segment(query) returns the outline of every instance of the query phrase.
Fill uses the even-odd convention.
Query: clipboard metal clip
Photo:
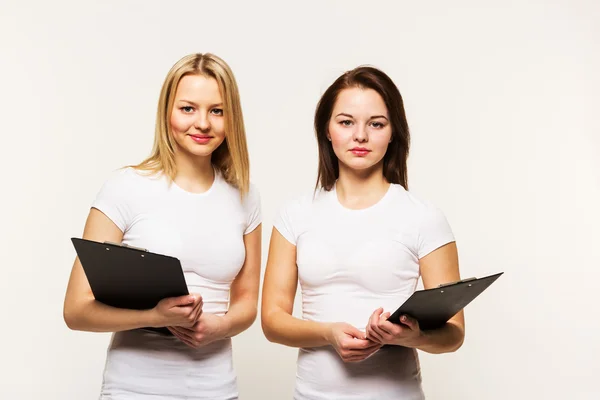
[[[477,278],[475,277],[470,277],[472,278],[467,278],[454,282],[447,283],[443,284],[441,284],[437,287],[440,288],[445,287],[461,283],[477,280]]]
[[[148,252],[148,250],[144,248],[132,246],[124,243],[118,243],[109,241],[105,241],[104,244],[106,244],[116,246],[133,249],[145,252]]]

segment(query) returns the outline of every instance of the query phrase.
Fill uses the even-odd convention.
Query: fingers
[[[387,319],[386,315],[390,316],[389,315],[389,313],[383,313],[385,314],[381,314],[375,324],[374,329],[378,331],[381,335],[392,335],[395,333],[393,329],[395,326],[394,324],[390,323]]]
[[[185,343],[189,345],[194,348],[199,348],[205,344],[203,341],[204,335],[194,330],[182,327],[170,327],[169,330],[177,337]]]
[[[342,359],[346,361],[347,360],[356,358],[363,359],[367,356],[381,347],[380,343],[375,343],[369,340],[366,340],[349,338],[341,341],[338,349],[337,350]]]
[[[378,309],[374,311],[369,320],[366,331],[367,331],[367,338],[380,343],[384,343],[384,339],[379,329],[377,329],[383,310],[382,308],[378,308]]]
[[[202,297],[198,294],[191,294],[191,295],[174,298],[175,303],[172,307],[176,312],[185,319],[179,323],[174,323],[173,325],[189,327],[193,326],[199,319],[203,309],[203,301]],[[192,298],[195,300],[191,303],[186,303],[185,298]]]
[[[341,354],[343,361],[348,362],[357,362],[362,361],[369,357],[380,349],[383,345],[376,343],[372,343],[370,346],[364,349],[356,350],[350,350],[346,351]]]
[[[372,341],[382,344],[386,341],[379,331],[375,330],[370,324],[367,328],[367,338],[371,340]]]
[[[181,333],[176,329],[174,328],[168,327],[169,331],[176,337],[181,341],[190,347],[194,348],[198,348],[197,347],[192,340],[191,340],[185,335]]]
[[[367,327],[367,337],[372,340],[382,344],[391,344],[395,342],[405,334],[409,328],[408,326],[394,324],[388,321],[390,314],[389,312],[384,313],[380,313],[379,309],[374,312],[369,320],[369,323]],[[408,319],[405,320],[410,323]]]
[[[366,339],[366,334],[355,327],[351,325],[348,324],[344,329],[344,333],[360,340],[362,340]]]
[[[344,324],[342,327],[342,334],[339,338],[336,350],[344,362],[355,362],[362,361],[381,348],[381,344],[370,340],[366,339],[367,334],[348,324]]]
[[[169,304],[169,308],[179,306],[186,306],[194,304],[198,299],[199,295],[195,295],[191,295],[181,296],[170,299]]]
[[[380,344],[367,339],[361,340],[363,339],[354,339],[352,343],[350,344],[349,348],[352,350],[367,350],[373,347],[379,346]]]
[[[203,311],[203,300],[201,296],[198,296],[199,298],[195,307],[192,312],[193,317],[194,321],[197,321],[200,317]]]
[[[411,317],[406,315],[402,315],[400,318],[400,322],[405,325],[410,329],[413,330],[419,330],[419,327],[418,323],[415,319]]]

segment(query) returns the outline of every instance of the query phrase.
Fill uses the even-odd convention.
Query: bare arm
[[[230,290],[230,302],[228,311],[224,316],[208,313],[203,313],[196,324],[191,327],[172,327],[168,328],[176,337],[191,347],[198,348],[218,340],[235,336],[249,328],[256,319],[259,287],[260,283],[261,245],[262,226],[260,224],[254,231],[244,236],[244,243],[246,251],[246,258],[240,271],[232,283]]]
[[[424,257],[420,261],[420,267],[424,288],[427,289],[436,287],[442,284],[460,280],[458,255],[456,243],[452,242],[436,250]],[[441,328],[429,331],[423,331],[421,337],[420,342],[416,347],[421,350],[430,353],[443,353],[456,351],[462,346],[465,333],[465,326],[464,313],[462,310],[453,317]]]
[[[462,311],[453,317],[441,328],[433,330],[421,331],[416,320],[408,316],[403,315],[400,319],[401,324],[394,324],[388,321],[390,313],[380,308],[371,315],[367,329],[367,336],[372,340],[382,344],[390,344],[416,348],[429,353],[443,353],[456,351],[462,345],[464,337],[464,317]],[[458,258],[456,244],[452,242],[434,251],[420,260],[420,267],[425,289],[436,287],[443,283],[447,283],[459,280]]]
[[[356,328],[344,323],[323,323],[295,318],[292,314],[294,300],[297,288],[298,274],[296,262],[296,247],[285,239],[277,229],[273,228],[270,244],[269,253],[263,286],[261,316],[263,332],[269,341],[293,347],[317,347],[332,345],[346,361],[360,361],[374,350],[373,343],[364,339],[364,334]]]
[[[242,332],[250,327],[255,320],[257,315],[257,309],[260,281],[261,257],[262,229],[262,225],[259,225],[255,230],[244,236],[244,241],[246,252],[246,258],[243,267],[231,285],[230,294],[230,303],[228,311],[223,318],[226,326],[225,337],[232,337]]]
[[[298,275],[296,263],[296,247],[285,239],[277,229],[273,227],[270,243],[267,264],[264,278],[262,295],[261,318],[262,328],[266,338],[270,341],[293,347],[318,347],[328,345],[329,327],[325,324],[311,321],[301,320],[292,316],[294,299],[296,294]]]
[[[64,302],[63,316],[68,328],[75,330],[98,332],[113,332],[148,327],[166,326],[170,323],[184,323],[184,317],[188,319],[190,323],[195,321],[196,313],[201,312],[201,296],[194,296],[196,300],[191,300],[191,296],[186,296],[170,299],[162,304],[163,311],[173,308],[178,308],[170,314],[177,314],[178,318],[169,318],[157,309],[147,310],[137,310],[121,309],[105,305],[95,300],[84,271],[78,258],[76,258],[70,275]],[[84,239],[102,242],[109,241],[121,243],[124,233],[105,215],[97,209],[92,208],[87,219],[83,235]]]

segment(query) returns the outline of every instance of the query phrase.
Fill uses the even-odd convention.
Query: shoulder
[[[144,204],[143,200],[147,191],[143,189],[148,178],[138,174],[136,170],[130,167],[126,167],[117,170],[113,170],[105,180],[95,199],[92,203],[92,207],[102,212],[116,224],[121,231],[125,232],[128,228],[139,210],[140,205]]]
[[[253,181],[249,182],[248,191],[242,195],[241,190],[231,183],[227,182],[221,171],[215,168],[215,181],[214,185],[218,187],[216,191],[219,198],[229,202],[233,201],[235,203],[241,205],[244,209],[253,208],[260,205],[261,199],[259,188]]]
[[[116,201],[132,201],[137,198],[146,198],[157,194],[166,188],[164,177],[162,174],[153,174],[143,171],[139,171],[132,167],[125,167],[111,172],[105,180],[98,194],[100,198],[112,199]]]
[[[284,213],[291,216],[305,216],[313,211],[317,207],[322,204],[329,193],[322,190],[315,191],[307,191],[286,199],[279,207],[280,213]]]
[[[305,192],[293,197],[290,197],[281,204],[277,212],[273,223],[273,227],[292,244],[296,245],[299,237],[305,231],[307,226],[313,215],[315,206],[323,199],[323,193],[318,192]]]
[[[426,218],[429,216],[440,213],[441,211],[432,201],[414,192],[407,190],[402,186],[394,183],[392,189],[394,192],[394,204],[401,206],[403,210],[404,210],[412,215],[422,218]]]
[[[101,188],[100,193],[104,195],[114,195],[121,194],[128,188],[135,179],[135,171],[132,167],[123,168],[111,171],[106,178],[105,178]]]
[[[132,167],[125,167],[113,171],[109,174],[104,183],[106,185],[127,187],[130,185],[142,184],[147,182],[158,181],[162,179],[162,174],[152,174],[148,172],[140,171]]]
[[[261,199],[260,192],[257,185],[255,183],[251,182],[250,181],[248,191],[245,195],[243,200],[245,205],[248,206],[248,205],[252,206],[253,205],[260,204]]]

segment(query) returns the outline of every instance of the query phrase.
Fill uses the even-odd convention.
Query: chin
[[[360,171],[369,169],[373,168],[376,164],[377,163],[373,163],[366,160],[362,161],[354,160],[352,161],[347,163],[343,163],[350,169]]]
[[[202,148],[190,148],[188,147],[184,148],[185,153],[189,156],[194,157],[204,157],[211,156],[215,149],[213,146],[207,147],[206,146]]]
[[[377,167],[381,163],[383,162],[383,159],[376,161],[367,157],[359,158],[355,157],[348,159],[341,162],[348,168],[352,170],[360,171],[369,170]]]

